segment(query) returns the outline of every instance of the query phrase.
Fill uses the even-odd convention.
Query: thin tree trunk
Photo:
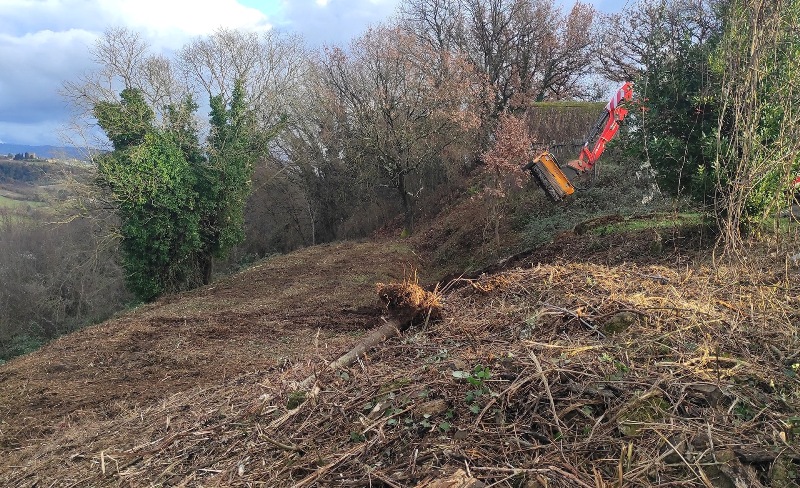
[[[386,319],[385,324],[373,330],[361,341],[348,352],[328,365],[329,369],[335,370],[349,366],[370,349],[391,338],[399,335],[404,327],[398,320],[394,318]],[[310,375],[297,385],[297,391],[305,391],[309,389],[316,379],[316,375]]]
[[[413,213],[413,199],[406,189],[405,180],[406,174],[402,174],[398,176],[398,190],[400,193],[402,201],[404,213],[404,228],[405,234],[410,236],[413,232],[414,217]]]
[[[209,255],[202,256],[201,268],[203,285],[207,285],[210,284],[213,272],[213,257]]]

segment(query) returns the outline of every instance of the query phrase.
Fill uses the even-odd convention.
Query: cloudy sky
[[[208,34],[220,27],[260,30],[273,29],[301,34],[312,45],[345,43],[370,25],[385,19],[393,13],[400,0],[0,0],[0,142],[39,145],[63,143],[63,131],[69,116],[69,108],[58,92],[64,80],[75,80],[83,73],[93,69],[88,51],[106,28],[123,26],[141,32],[154,48],[167,51],[179,48],[193,37]],[[593,0],[599,11],[610,12],[618,11],[627,0]]]

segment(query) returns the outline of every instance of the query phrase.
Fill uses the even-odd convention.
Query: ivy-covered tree
[[[129,289],[141,300],[150,300],[166,292],[172,292],[193,287],[199,283],[195,255],[200,243],[199,216],[196,210],[197,197],[194,174],[174,134],[154,126],[154,116],[139,90],[127,89],[122,92],[120,103],[103,102],[95,106],[94,115],[114,145],[114,151],[101,157],[98,162],[98,179],[100,184],[108,189],[117,206],[120,219],[124,269]]]
[[[208,159],[197,167],[197,192],[200,197],[199,204],[202,246],[199,252],[199,259],[205,283],[209,283],[213,266],[213,258],[224,258],[231,248],[244,240],[244,207],[250,192],[250,186],[253,170],[255,127],[253,117],[246,105],[243,81],[239,79],[235,83],[230,103],[226,104],[223,95],[213,96],[210,101],[211,111],[211,132],[208,139]]]
[[[113,144],[114,151],[101,157],[98,166],[98,181],[111,192],[120,216],[123,257],[129,287],[141,300],[150,300],[160,295],[192,288],[210,281],[214,258],[221,258],[244,238],[243,223],[244,206],[248,197],[258,141],[266,142],[276,131],[262,135],[256,130],[252,115],[246,104],[243,82],[237,80],[229,104],[219,95],[211,98],[211,133],[205,148],[200,145],[194,116],[197,106],[189,96],[179,105],[166,107],[163,126],[156,126],[154,112],[137,89],[124,89],[118,102],[102,102],[95,105],[94,115]]]
[[[120,94],[120,102],[101,101],[94,106],[93,114],[111,142],[115,151],[124,151],[143,142],[145,135],[154,129],[155,113],[145,100],[141,90],[126,87]]]

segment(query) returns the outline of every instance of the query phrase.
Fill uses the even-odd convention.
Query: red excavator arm
[[[623,101],[630,101],[632,97],[632,82],[626,82],[619,89],[606,106],[605,110],[596,123],[582,149],[578,159],[567,164],[574,169],[580,174],[591,169],[604,151],[606,143],[614,137],[619,129],[619,123],[628,115],[628,110],[619,104]]]
[[[529,170],[536,181],[554,201],[559,201],[575,192],[571,179],[590,170],[605,150],[605,144],[614,137],[619,129],[619,123],[628,115],[628,110],[620,105],[623,101],[631,100],[633,92],[633,82],[625,82],[617,91],[606,106],[604,111],[593,127],[581,151],[578,159],[571,161],[563,167],[559,167],[554,155],[546,150],[523,168]]]
[[[792,186],[792,190],[794,191],[794,200],[799,206],[800,204],[800,175],[793,180]]]

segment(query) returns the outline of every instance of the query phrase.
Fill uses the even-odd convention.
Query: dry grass
[[[780,266],[745,269],[738,267],[705,268],[561,263],[523,266],[476,280],[456,280],[443,288],[440,320],[415,327],[344,369],[330,371],[310,336],[308,359],[268,373],[248,373],[166,397],[159,403],[71,426],[67,418],[57,434],[5,455],[0,481],[11,486],[198,486],[418,486],[462,472],[491,486],[565,487],[648,486],[795,486],[800,460],[800,386],[796,374],[800,364],[800,283],[797,270]],[[319,394],[299,400],[292,387],[298,379],[317,373]],[[420,298],[420,291],[406,283],[402,287],[383,285],[378,292],[403,300]]]

